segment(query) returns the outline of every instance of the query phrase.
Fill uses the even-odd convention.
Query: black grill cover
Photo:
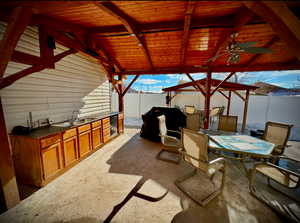
[[[158,142],[160,141],[159,130],[159,126],[157,117],[161,115],[165,115],[166,119],[166,123],[167,129],[180,131],[180,127],[185,127],[186,125],[186,117],[180,110],[176,108],[158,107],[153,107],[150,111],[143,115],[142,114],[143,124],[141,130],[141,137],[148,139],[152,141]]]

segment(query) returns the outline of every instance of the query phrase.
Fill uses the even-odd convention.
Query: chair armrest
[[[210,161],[209,160],[209,165],[213,165],[213,164],[221,162],[222,163],[225,165],[226,162],[224,158],[221,157]]]
[[[297,177],[300,177],[300,174],[298,173],[296,173],[292,171],[281,167],[269,162],[264,163],[264,162],[262,163],[258,163],[254,165],[254,169],[258,168],[257,167],[257,166],[262,165],[267,165],[277,169],[283,172],[285,172],[289,174],[291,174]]]
[[[159,134],[160,137],[163,137],[168,138],[172,140],[179,141],[179,139],[175,137],[167,135],[163,135]]]
[[[181,132],[179,131],[171,130],[167,130],[167,132],[171,132],[176,133],[181,135]]]
[[[280,159],[285,159],[297,162],[299,162],[299,167],[300,165],[300,160],[299,160],[282,155],[280,156],[273,155],[272,157],[271,155],[271,158]]]

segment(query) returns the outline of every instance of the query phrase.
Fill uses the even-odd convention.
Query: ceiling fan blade
[[[218,58],[226,54],[227,53],[221,53],[223,54],[219,54],[213,57],[211,57],[211,58],[207,60],[207,62],[211,62],[212,60],[212,62],[216,60]]]
[[[250,42],[239,42],[235,43],[238,47],[242,48],[246,48],[251,47],[257,43],[258,42],[252,41],[248,41]]]
[[[267,48],[257,47],[249,47],[241,49],[244,51],[242,52],[249,53],[259,54],[268,53],[272,53],[272,50]]]

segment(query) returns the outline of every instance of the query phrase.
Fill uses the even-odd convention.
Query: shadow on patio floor
[[[163,146],[159,143],[155,143],[141,138],[137,133],[125,144],[113,154],[107,162],[110,166],[109,172],[112,173],[136,175],[141,176],[146,180],[152,180],[182,199],[187,199],[189,203],[189,209],[177,214],[173,221],[178,223],[180,219],[187,219],[179,222],[198,222],[200,219],[204,222],[212,221],[213,222],[280,222],[274,212],[250,195],[248,188],[248,181],[242,169],[232,161],[229,161],[228,176],[223,194],[212,201],[205,207],[201,207],[189,199],[178,190],[174,184],[174,180],[192,170],[193,168],[183,162],[178,165],[166,162],[160,161],[155,158],[157,154]],[[150,196],[156,193],[155,188],[148,187],[145,191]],[[199,176],[199,182],[204,181]],[[164,198],[163,200],[159,202],[164,202]]]

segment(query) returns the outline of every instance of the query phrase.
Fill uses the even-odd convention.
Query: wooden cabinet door
[[[59,172],[62,168],[61,146],[61,143],[59,142],[41,150],[41,154],[43,169],[43,175],[45,180]]]
[[[97,149],[102,143],[102,128],[100,127],[96,128],[95,127],[92,131],[92,135],[93,149]]]
[[[63,142],[63,149],[64,161],[64,165],[65,167],[68,166],[74,162],[78,159],[78,149],[77,136],[73,136],[73,137],[66,139]]]
[[[80,134],[79,135],[79,156],[82,157],[87,154],[92,150],[91,131],[91,130],[84,132]]]

